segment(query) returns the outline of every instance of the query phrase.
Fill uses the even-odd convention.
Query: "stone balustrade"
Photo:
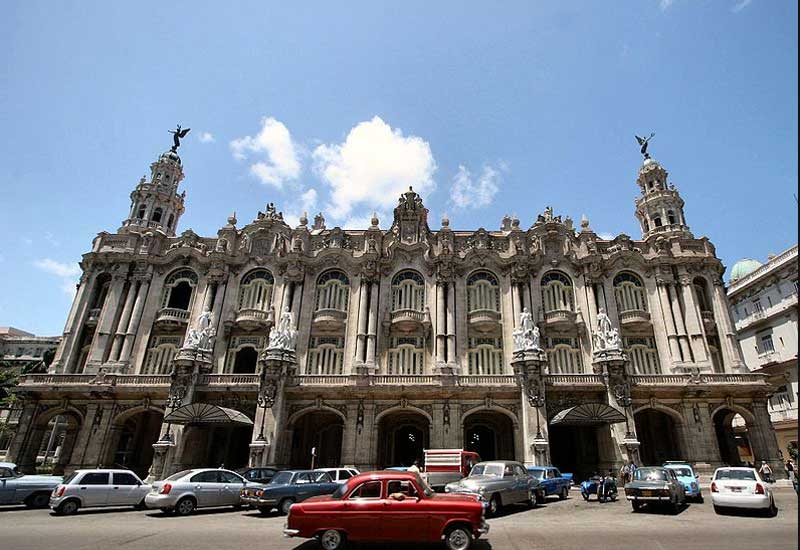
[[[592,386],[603,385],[603,380],[602,376],[594,374],[550,374],[545,377],[545,384],[553,386]]]
[[[209,374],[202,376],[199,382],[201,385],[214,386],[232,386],[259,385],[259,374],[237,374]]]

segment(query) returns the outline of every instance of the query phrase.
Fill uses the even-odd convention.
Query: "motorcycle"
[[[612,477],[593,476],[593,477],[581,483],[580,489],[582,497],[588,502],[590,495],[596,495],[598,502],[603,503],[609,501],[615,501],[618,495],[618,490],[616,480]]]

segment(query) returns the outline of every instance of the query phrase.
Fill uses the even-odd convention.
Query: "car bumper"
[[[247,504],[258,507],[262,507],[267,506],[273,507],[277,505],[277,501],[275,498],[265,497],[252,496],[248,495],[241,495],[240,498],[242,503]]]
[[[476,534],[480,536],[480,535],[484,535],[488,533],[490,528],[489,524],[485,521],[483,521],[476,531]]]
[[[177,496],[166,494],[156,494],[150,493],[145,496],[145,505],[149,508],[173,508],[177,502]]]
[[[670,501],[670,496],[658,495],[660,496],[643,496],[627,495],[626,498],[631,501],[654,502],[666,502]]]
[[[296,537],[299,536],[300,531],[297,529],[292,529],[287,527],[289,526],[285,526],[283,530],[283,536],[286,538]]]
[[[764,509],[769,508],[771,501],[770,495],[758,495],[728,494],[712,493],[712,503],[717,506],[737,508],[754,509]]]

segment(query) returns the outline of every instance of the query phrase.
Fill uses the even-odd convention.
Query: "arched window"
[[[349,296],[349,280],[346,274],[339,270],[329,270],[320,275],[317,281],[316,311],[328,309],[347,312]]]
[[[675,213],[671,210],[670,209],[667,213],[668,220],[670,225],[678,224],[677,223]]]
[[[655,341],[653,337],[627,337],[623,339],[623,347],[630,361],[634,374],[660,374],[661,372]]]
[[[392,311],[407,310],[423,311],[425,306],[425,293],[424,280],[420,274],[414,271],[407,270],[397,273],[392,281]]]
[[[170,229],[172,229],[174,221],[174,214],[170,214],[168,221],[167,227]]]
[[[253,309],[261,311],[268,311],[272,302],[272,297],[274,285],[274,279],[272,275],[268,270],[262,269],[256,269],[246,274],[242,279],[240,287],[239,300],[239,309]]]
[[[546,350],[550,372],[554,374],[578,374],[583,372],[581,355],[577,340],[573,338],[557,338],[546,338]]]
[[[470,275],[467,281],[467,293],[468,311],[471,312],[483,310],[488,310],[496,312],[500,312],[500,298],[499,285],[495,276],[491,273],[487,271],[479,271]]]
[[[621,313],[634,310],[643,311],[648,311],[647,300],[643,284],[639,277],[629,272],[621,272],[614,278],[613,283],[618,311]]]
[[[146,210],[146,205],[143,204],[139,206],[137,214],[137,218],[140,219],[144,219]]]
[[[700,277],[696,277],[693,281],[693,284],[699,309],[703,312],[712,312],[711,303],[708,298],[706,281]]]
[[[173,272],[165,279],[164,290],[162,300],[162,308],[172,308],[184,310],[188,310],[190,306],[194,289],[198,280],[196,273],[192,269],[184,268]]]
[[[171,371],[172,361],[180,346],[182,337],[178,336],[160,336],[153,341],[152,346],[148,349],[142,369],[142,374],[166,374]]]
[[[156,208],[153,213],[151,220],[151,221],[156,223],[160,223],[162,218],[163,212],[161,208]]]
[[[343,374],[343,364],[344,338],[338,337],[312,337],[310,343],[310,348],[308,354],[307,374],[324,375],[339,375]]]
[[[469,338],[468,361],[468,375],[496,375],[503,374],[503,362],[501,340],[500,338],[487,337],[489,338]]]
[[[423,343],[422,338],[418,337],[393,337],[390,342],[391,346],[387,353],[387,374],[399,374],[408,375],[423,374],[424,370]]]
[[[110,275],[104,273],[97,277],[95,285],[94,297],[93,297],[91,309],[98,309],[103,307],[110,287],[111,281]]]
[[[570,278],[562,272],[552,271],[543,276],[541,282],[543,302],[545,312],[560,311],[574,311],[574,299],[573,286]]]
[[[662,225],[662,221],[660,217],[656,216],[653,221],[654,221],[654,226],[657,227],[661,227]]]
[[[648,232],[650,230],[649,223],[647,219],[643,219],[643,223],[645,231],[646,232]]]

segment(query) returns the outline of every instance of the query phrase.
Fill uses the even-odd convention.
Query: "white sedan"
[[[772,518],[776,515],[777,511],[771,489],[761,478],[755,468],[741,467],[723,467],[716,470],[712,478],[711,489],[711,496],[715,512],[720,513],[721,509],[728,508],[755,509],[762,510]]]

